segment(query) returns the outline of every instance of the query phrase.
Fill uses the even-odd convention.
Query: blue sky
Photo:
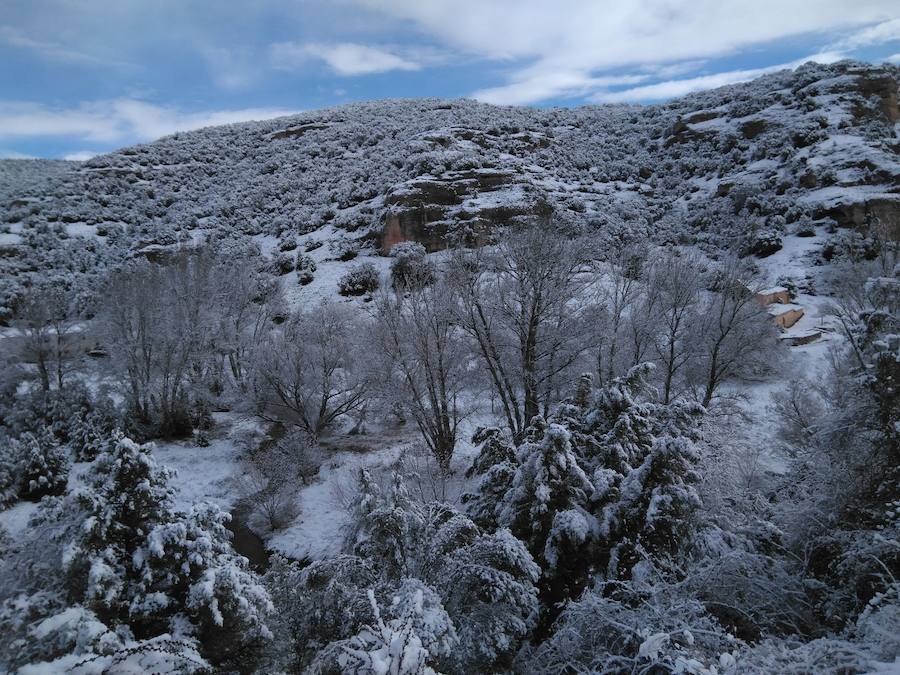
[[[83,157],[179,131],[214,124],[262,118],[367,99],[423,96],[472,97],[491,103],[544,106],[615,102],[652,102],[747,79],[811,59],[827,62],[845,58],[900,63],[900,3],[893,0],[345,0],[4,0],[0,6],[0,157]]]

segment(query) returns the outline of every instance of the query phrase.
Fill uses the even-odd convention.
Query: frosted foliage
[[[602,227],[606,241],[674,240],[688,235],[704,246],[737,245],[751,251],[778,246],[788,229],[844,200],[858,199],[860,186],[887,194],[897,165],[889,146],[893,131],[879,83],[896,75],[896,67],[844,63],[809,64],[744,83],[698,93],[661,105],[532,109],[490,106],[467,100],[376,101],[305,113],[287,118],[207,128],[98,156],[84,163],[23,160],[0,161],[0,201],[9,205],[7,222],[23,225],[21,239],[26,255],[3,258],[0,291],[0,316],[12,313],[33,270],[60,270],[93,280],[131,252],[160,253],[209,231],[228,237],[268,235],[284,243],[325,227],[353,237],[380,231],[389,216],[404,212],[407,200],[433,220],[432,247],[445,229],[451,238],[475,238],[481,217],[490,225],[534,211],[546,202],[578,224]],[[69,236],[68,224],[81,224],[92,236]],[[432,189],[454,195],[427,203]]]
[[[388,634],[401,633],[400,643],[424,649],[429,657],[421,663],[445,672],[465,672],[474,667],[501,667],[510,663],[521,640],[533,626],[539,612],[535,584],[541,572],[523,544],[504,530],[485,535],[472,521],[445,503],[421,504],[410,500],[399,477],[383,492],[365,472],[361,473],[360,493],[353,508],[356,524],[348,533],[347,548],[355,554],[314,563],[302,571],[283,567],[270,574],[271,579],[295,579],[299,592],[295,595],[274,594],[277,609],[287,608],[293,618],[288,621],[299,629],[300,663],[313,656],[322,669],[337,658],[352,659],[343,661],[356,667],[378,667],[364,654],[390,652]],[[375,593],[383,620],[380,624],[366,596]],[[310,640],[319,643],[318,654],[305,652]]]
[[[385,622],[382,618],[375,599],[374,593],[370,590],[369,595],[375,617],[374,625],[366,626],[355,636],[339,647],[342,653],[336,658],[342,672],[358,675],[431,675],[435,672],[427,664],[430,655],[415,629],[415,622],[422,612],[422,600],[421,591],[417,592],[412,602],[399,617]],[[316,673],[317,667],[313,663],[312,670]]]
[[[19,673],[349,673],[379,675],[498,673],[690,673],[701,675],[895,673],[900,665],[900,276],[897,239],[898,66],[842,62],[802,66],[659,104],[530,109],[431,99],[359,103],[269,120],[195,130],[77,162],[0,159],[0,670]],[[297,517],[277,533],[259,533],[268,547],[309,553],[302,561],[272,556],[261,578],[239,554],[250,535],[232,540],[230,514],[260,509]],[[782,332],[755,291],[766,286],[784,287],[804,316]],[[188,469],[180,478],[155,460],[161,455]],[[426,490],[442,499],[460,489],[460,504],[426,500]]]
[[[243,558],[234,555],[225,525],[230,516],[211,504],[196,504],[187,512],[175,511],[169,470],[156,466],[149,448],[118,435],[88,468],[82,488],[56,502],[44,502],[38,515],[50,525],[57,523],[57,536],[64,541],[57,562],[64,576],[59,582],[44,580],[42,585],[51,590],[17,598],[21,606],[5,605],[29,621],[23,626],[42,655],[62,656],[68,653],[111,657],[104,664],[153,663],[147,652],[160,652],[176,664],[186,649],[187,661],[202,669],[209,653],[219,665],[249,658],[254,648],[272,636],[265,622],[273,607],[268,595]],[[164,635],[202,637],[204,644],[174,642]],[[131,640],[131,635],[159,638],[159,645]],[[199,647],[204,658],[192,658]],[[67,592],[55,596],[56,588]]]
[[[698,454],[692,441],[700,408],[677,402],[665,405],[643,401],[645,367],[638,367],[605,387],[592,389],[589,378],[581,377],[574,398],[563,403],[549,423],[537,417],[526,431],[526,439],[518,446],[513,463],[500,451],[496,434],[482,434],[484,445],[470,472],[482,474],[475,491],[463,499],[473,516],[486,524],[495,520],[524,542],[542,567],[541,588],[544,599],[577,598],[589,580],[589,575],[611,579],[629,579],[643,567],[669,567],[686,551],[694,528],[692,520],[701,503],[696,490]],[[494,456],[497,463],[488,469],[484,465]]]
[[[524,672],[537,673],[558,672],[567,668],[582,672],[660,672],[693,673],[697,675],[720,675],[734,672],[734,655],[741,646],[706,615],[701,603],[680,597],[676,589],[658,582],[656,588],[649,594],[612,593],[613,597],[604,597],[602,593],[588,592],[576,602],[570,603],[558,619],[553,636],[534,650],[523,655],[521,665]]]

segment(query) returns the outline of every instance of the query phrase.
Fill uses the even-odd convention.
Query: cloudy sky
[[[765,72],[813,60],[827,62],[845,58],[900,63],[900,2],[887,0],[245,0],[1,0],[0,5],[0,157],[82,157],[186,129],[241,120],[258,119],[366,99],[421,96],[470,97],[495,104],[550,105],[660,101],[696,90],[751,79]]]

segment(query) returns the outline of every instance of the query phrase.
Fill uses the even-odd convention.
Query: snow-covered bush
[[[374,616],[373,624],[362,627],[358,633],[349,639],[334,643],[318,655],[309,668],[310,673],[340,672],[355,675],[435,675],[435,671],[430,667],[442,653],[449,652],[455,641],[450,620],[438,603],[438,611],[425,606],[423,588],[416,589],[410,599],[408,589],[404,587],[396,597],[391,608],[396,617],[385,621],[379,608],[373,591],[369,589],[368,594]],[[436,641],[433,632],[435,628],[447,634],[448,638]],[[424,637],[420,632],[423,626],[431,634]]]
[[[402,477],[396,475],[390,488],[384,493],[364,471],[358,496],[354,501],[347,541],[348,554],[317,562],[301,570],[282,561],[267,577],[273,596],[278,611],[293,631],[294,657],[301,664],[318,655],[319,663],[334,662],[355,635],[378,623],[369,597],[371,591],[385,610],[404,627],[409,622],[440,672],[470,672],[472,668],[492,670],[509,666],[518,646],[537,619],[538,604],[535,583],[540,572],[523,544],[505,531],[485,535],[473,522],[444,503],[418,504],[408,498]]]
[[[338,286],[340,294],[346,296],[358,296],[375,292],[380,286],[380,276],[376,267],[371,263],[363,263],[352,268],[339,279]]]
[[[344,262],[348,262],[356,258],[359,253],[358,243],[352,240],[346,239],[339,239],[331,242],[331,248],[338,260]]]
[[[709,613],[732,634],[746,641],[756,641],[768,635],[812,634],[817,625],[814,608],[815,588],[797,562],[786,556],[781,532],[770,523],[759,521],[725,531],[717,527],[706,528],[698,536],[691,554],[695,561],[690,564],[682,588],[687,595],[704,603]]]
[[[272,261],[271,268],[273,273],[280,276],[292,272],[295,268],[295,258],[287,252],[281,252],[276,254]]]
[[[18,448],[15,452],[19,455],[19,470],[21,474],[21,498],[36,501],[47,495],[61,495],[66,489],[71,461],[67,448],[58,444],[54,437],[46,434],[38,435],[26,433],[17,442]]]
[[[391,259],[390,272],[393,287],[399,291],[410,287],[419,287],[426,286],[434,282],[436,278],[436,272],[433,263],[427,259],[425,247],[416,242],[403,242],[392,247],[390,253]]]
[[[61,499],[43,501],[32,527],[34,533],[17,556],[16,578],[7,580],[20,596],[9,596],[5,588],[0,622],[18,614],[17,634],[29,634],[35,641],[33,655],[42,659],[63,657],[66,653],[110,654],[137,646],[130,637],[167,639],[164,635],[197,637],[203,657],[222,667],[251,668],[261,646],[271,637],[265,622],[271,607],[269,597],[244,559],[234,554],[225,524],[231,516],[210,504],[196,505],[187,513],[174,510],[169,470],[157,467],[146,447],[120,436],[90,465],[83,487]],[[52,616],[74,616],[83,616],[71,626],[86,625],[73,633],[39,628],[70,622],[52,621]],[[56,559],[36,560],[28,556],[55,552]],[[75,636],[83,634],[97,637],[90,645]]]
[[[635,672],[692,673],[696,675],[711,675],[734,672],[735,658],[734,653],[742,646],[707,615],[701,603],[684,597],[661,579],[656,579],[653,586],[637,590],[629,583],[586,591],[577,601],[569,603],[554,625],[550,638],[535,648],[523,651],[518,662],[521,671],[529,673],[585,672]]]
[[[297,255],[296,264],[297,277],[299,285],[306,285],[312,282],[317,268],[316,264],[313,258],[307,254],[300,253]]]
[[[107,409],[96,409],[73,418],[68,430],[68,443],[72,450],[75,460],[81,462],[92,462],[99,453],[105,450],[110,439],[114,439],[118,421]]]
[[[263,532],[271,532],[284,528],[294,520],[299,512],[296,496],[296,486],[300,479],[300,467],[293,460],[305,458],[301,447],[297,446],[291,447],[281,443],[277,446],[255,453],[238,475],[236,481],[245,501],[250,507],[249,522],[254,529]]]
[[[0,509],[8,507],[19,498],[21,481],[20,444],[4,435],[0,435]]]

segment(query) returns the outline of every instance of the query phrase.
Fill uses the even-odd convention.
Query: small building
[[[776,303],[768,305],[767,311],[773,318],[776,324],[782,328],[787,329],[791,327],[804,316],[804,311],[802,307],[798,305],[787,303]]]
[[[756,298],[762,305],[767,306],[776,303],[788,304],[791,300],[790,292],[787,288],[779,286],[773,287],[761,290],[756,293]]]
[[[818,330],[808,330],[804,331],[786,333],[780,336],[780,340],[785,344],[792,346],[799,346],[808,344],[819,340],[822,336],[822,331]]]

